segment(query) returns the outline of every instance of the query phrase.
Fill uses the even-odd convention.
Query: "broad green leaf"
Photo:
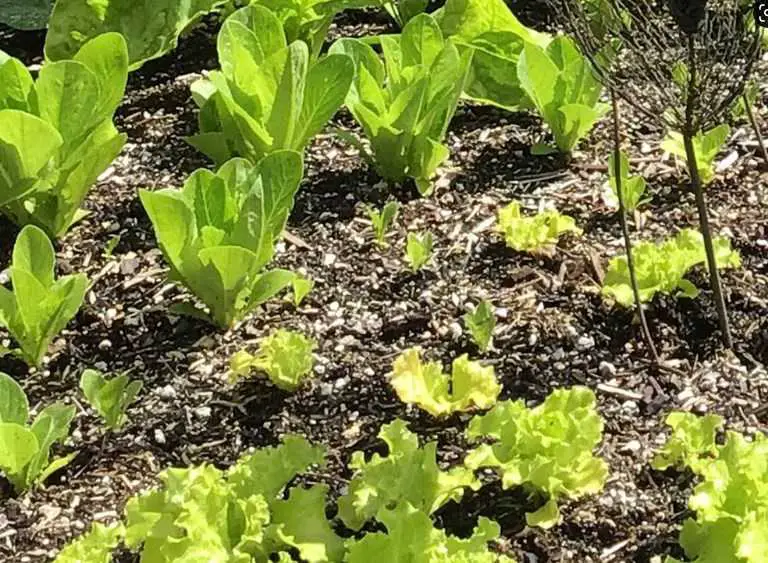
[[[2,109],[0,113],[0,205],[4,205],[21,197],[34,188],[41,170],[55,157],[63,143],[61,135],[47,122],[37,117],[18,110]]]
[[[117,32],[124,36],[127,44],[131,70],[136,70],[149,60],[157,58],[174,49],[181,33],[202,15],[213,10],[224,2],[220,0],[190,0],[182,2],[175,0],[101,0],[97,2],[90,0],[57,0],[49,21],[45,47],[46,58],[55,61],[72,58],[84,43],[104,33]]]
[[[32,76],[23,63],[17,59],[9,58],[3,62],[1,54],[0,57],[0,110],[5,109],[14,109],[29,113],[36,113],[36,99],[34,96],[34,82]]]
[[[11,423],[26,426],[29,415],[29,407],[27,397],[20,385],[12,378],[4,373],[0,372],[0,423]]]
[[[75,414],[75,407],[58,403],[44,408],[35,419],[30,428],[36,437],[40,449],[29,463],[25,469],[26,484],[29,485],[50,474],[41,475],[47,470],[49,463],[50,450],[53,444],[65,438],[69,433],[69,426]],[[63,458],[65,462],[59,465],[64,466],[70,459]]]
[[[273,522],[276,527],[276,535],[285,544],[298,550],[302,560],[313,563],[340,561],[345,553],[343,540],[335,534],[325,515],[325,502],[328,490],[328,485],[315,485],[308,489],[297,487],[292,489],[287,500],[276,500],[272,505]]]
[[[0,0],[0,22],[8,25],[16,29],[25,30],[30,30],[45,29],[54,0]]]
[[[305,93],[309,61],[309,54],[307,45],[303,42],[297,41],[290,45],[288,49],[287,61],[283,69],[282,75],[276,91],[274,100],[266,127],[273,139],[273,147],[277,149],[291,149],[296,148],[294,142],[294,131],[298,125]]]
[[[147,190],[140,190],[139,195],[142,203],[153,225],[160,246],[164,254],[176,268],[180,269],[180,258],[185,247],[189,244],[195,228],[193,214],[179,194],[170,190],[162,190],[158,192],[151,192]]]
[[[33,276],[45,290],[51,287],[54,281],[55,256],[54,249],[49,239],[41,229],[33,226],[26,226],[18,236],[12,254],[12,260],[13,268],[23,270]]]
[[[118,33],[105,33],[94,38],[85,43],[75,55],[73,59],[83,64],[96,76],[99,86],[99,93],[100,103],[92,111],[103,119],[110,119],[122,100],[126,88],[129,64],[127,47],[124,37]]]
[[[34,433],[23,426],[14,423],[0,422],[0,469],[16,484],[17,477],[37,454],[39,449],[38,441]]]
[[[444,46],[444,41],[442,33],[436,21],[430,16],[426,14],[420,14],[409,21],[403,30],[400,39],[402,54],[401,64],[405,67],[421,65],[430,66],[442,50]]]

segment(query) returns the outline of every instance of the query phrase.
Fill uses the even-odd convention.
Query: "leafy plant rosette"
[[[546,210],[533,216],[523,216],[519,202],[514,201],[498,211],[498,231],[502,233],[507,246],[519,252],[528,252],[533,254],[552,255],[561,236],[570,232],[580,236],[582,231],[576,225],[574,219],[553,209]]]
[[[707,263],[703,238],[700,232],[692,229],[684,229],[675,236],[659,244],[644,242],[636,244],[633,249],[633,255],[641,302],[650,302],[657,293],[693,298],[699,295],[699,291],[695,285],[684,277],[694,266]],[[603,281],[603,295],[613,299],[623,307],[632,307],[634,302],[626,256],[620,256],[612,259]],[[717,265],[720,269],[740,267],[741,261],[739,253],[731,248],[731,242],[724,237],[716,237],[713,241]]]
[[[200,133],[186,140],[219,165],[235,156],[245,158],[254,163],[269,153],[285,149],[302,152],[311,139],[321,130],[344,102],[354,74],[353,64],[349,57],[341,54],[332,54],[316,60],[311,59],[309,48],[304,41],[298,40],[288,43],[280,18],[260,3],[235,11],[224,23],[218,37],[218,51],[221,70],[210,72],[207,77],[192,84],[193,99],[200,108],[199,121]]]
[[[29,426],[29,404],[23,389],[9,376],[0,371],[0,469],[17,492],[25,491],[35,484],[43,482],[48,476],[65,466],[75,457],[76,453],[50,460],[50,450],[55,443],[68,437],[70,424],[75,414],[75,407],[57,403],[42,409]]]
[[[355,62],[355,77],[346,100],[346,105],[362,128],[370,144],[371,153],[351,135],[345,135],[346,139],[356,144],[382,177],[388,181],[398,183],[412,177],[423,196],[432,191],[431,180],[440,165],[449,155],[449,149],[442,143],[468,77],[472,55],[470,50],[461,55],[450,39],[446,40],[434,19],[425,13],[412,18],[399,36],[381,36],[377,38],[383,52],[384,62],[369,44],[359,39],[343,38],[333,44],[329,52],[349,55]]]
[[[169,189],[152,192],[141,189],[140,198],[152,222],[161,249],[171,268],[171,279],[181,283],[206,305],[209,311],[207,315],[190,307],[182,307],[179,312],[203,316],[221,327],[226,328],[291,284],[295,277],[293,273],[280,269],[263,271],[273,257],[275,245],[283,230],[303,174],[302,157],[294,151],[278,151],[266,157],[254,166],[242,159],[232,159],[216,173],[204,169],[198,170],[188,179],[181,191]]]
[[[45,55],[48,60],[57,61],[71,58],[85,43],[103,33],[118,33],[124,37],[127,45],[130,70],[136,70],[148,61],[162,56],[176,47],[179,36],[203,15],[225,4],[227,0],[100,0],[96,2],[89,0],[56,0],[50,17],[45,44]]]
[[[481,445],[469,453],[465,461],[466,466],[474,470],[483,467],[492,467],[500,470],[503,488],[522,486],[535,496],[543,495],[546,501],[540,509],[526,515],[527,525],[548,528],[560,522],[558,503],[562,498],[574,499],[601,491],[607,475],[607,464],[592,453],[602,439],[603,422],[596,410],[594,392],[584,387],[554,390],[540,406],[529,409],[522,400],[500,402],[486,414],[473,417],[466,434],[470,439],[491,438],[494,443]]]
[[[603,87],[594,76],[592,67],[588,59],[581,54],[573,41],[565,36],[558,36],[544,48],[531,43],[526,43],[518,61],[518,76],[522,88],[551,130],[557,150],[567,153],[573,150],[579,141],[587,135],[599,118],[607,112],[609,106],[599,102]],[[552,148],[536,145],[533,153],[544,154],[552,152]]]
[[[0,209],[19,225],[34,224],[45,230],[51,238],[59,237],[86,214],[80,207],[89,189],[120,152],[127,137],[118,133],[113,123],[113,115],[123,96],[127,80],[128,56],[124,39],[117,32],[98,36],[84,44],[72,59],[43,64],[36,82],[22,62],[0,51]]]
[[[674,431],[667,444],[653,462],[654,468],[665,469],[671,466],[690,467],[700,480],[687,504],[696,516],[685,521],[680,536],[680,543],[689,559],[699,563],[757,563],[764,561],[768,542],[768,439],[765,434],[758,432],[751,441],[738,432],[726,432],[724,444],[719,446],[715,441],[716,430],[722,425],[722,418],[714,416],[700,417],[686,413],[671,413],[667,421]],[[682,563],[674,558],[668,557],[665,563]]]
[[[414,404],[434,416],[438,417],[469,410],[473,408],[486,409],[494,405],[501,390],[501,386],[495,377],[493,367],[484,367],[479,362],[471,361],[465,353],[453,361],[451,375],[445,374],[439,362],[422,362],[419,348],[412,348],[402,353],[394,362],[390,382],[400,399],[405,403]]]
[[[82,305],[87,290],[88,278],[83,274],[68,275],[55,280],[55,254],[53,246],[45,233],[35,226],[27,225],[20,233],[14,246],[10,271],[12,290],[0,286],[0,325],[6,328],[20,347],[15,352],[30,366],[40,366],[51,342],[76,314]]]

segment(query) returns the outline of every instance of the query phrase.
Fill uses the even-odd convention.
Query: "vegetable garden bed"
[[[198,108],[190,98],[190,86],[205,71],[219,68],[215,39],[221,23],[210,16],[180,40],[178,49],[132,73],[114,123],[128,138],[126,147],[85,199],[89,214],[56,243],[57,274],[86,273],[90,281],[83,308],[54,341],[40,370],[7,356],[0,360],[0,369],[22,384],[32,406],[60,401],[77,406],[71,434],[55,452],[77,456],[41,486],[19,495],[0,481],[0,558],[7,562],[48,561],[95,522],[118,521],[129,498],[157,484],[161,469],[210,463],[224,470],[249,449],[277,445],[286,434],[296,434],[327,448],[327,465],[302,473],[299,483],[329,485],[329,517],[336,517],[333,501],[346,491],[353,473],[348,466],[353,452],[387,453],[378,433],[383,425],[402,418],[423,444],[436,440],[440,467],[458,466],[475,446],[465,436],[471,412],[437,418],[398,399],[387,378],[402,351],[419,345],[425,358],[447,366],[464,353],[495,370],[503,399],[520,399],[535,407],[556,389],[584,386],[594,391],[605,429],[596,454],[608,464],[607,480],[599,493],[559,501],[562,520],[551,528],[526,527],[526,513],[542,507],[542,498],[503,488],[490,471],[481,472],[485,486],[439,508],[432,516],[437,526],[454,535],[469,536],[481,515],[499,523],[502,536],[491,549],[521,561],[650,561],[653,556],[685,556],[677,540],[696,478],[690,473],[654,470],[649,463],[669,434],[663,422],[670,411],[720,414],[727,428],[750,435],[768,431],[768,196],[765,172],[748,122],[737,121],[717,161],[727,161],[707,189],[714,232],[727,234],[742,260],[741,268],[722,270],[734,340],[734,352],[721,350],[717,319],[703,266],[688,276],[703,291],[695,300],[658,295],[646,308],[651,330],[665,363],[661,368],[650,363],[632,312],[605,301],[599,290],[610,258],[623,252],[619,218],[603,199],[611,141],[610,120],[602,120],[569,158],[557,154],[534,156],[530,148],[547,135],[538,116],[462,101],[447,133],[450,160],[440,168],[433,195],[422,198],[413,186],[389,188],[353,147],[338,138],[333,129],[361,131],[348,110],[342,108],[306,150],[304,177],[272,266],[302,272],[315,286],[298,308],[287,294],[272,298],[228,332],[168,309],[189,295],[167,280],[167,267],[137,190],[180,187],[197,168],[211,168],[210,162],[183,139],[198,132]],[[696,207],[682,166],[659,148],[664,134],[624,105],[623,112],[632,172],[646,178],[650,203],[633,216],[637,240],[661,240],[684,227],[696,228]],[[317,341],[312,377],[294,392],[279,390],[263,376],[228,382],[229,358],[279,328],[295,330]],[[531,211],[552,203],[584,232],[564,235],[552,256],[535,256],[508,248],[494,226],[498,210],[514,199]],[[144,384],[121,432],[108,433],[77,387],[86,368],[129,375]],[[344,12],[331,27],[330,38],[397,32],[384,12]],[[41,64],[44,34],[0,28],[0,49],[28,65]],[[497,323],[491,349],[481,353],[464,328],[463,316],[483,299],[493,304]],[[432,232],[435,250],[427,267],[412,273],[403,258],[408,232]],[[386,237],[387,247],[376,245],[365,205],[379,208],[392,197],[401,209]],[[7,267],[19,229],[4,218],[0,222],[0,265]],[[531,27],[546,27],[546,12],[511,6]],[[763,123],[768,92],[760,79],[762,98],[754,108]],[[139,560],[122,550],[115,560]]]

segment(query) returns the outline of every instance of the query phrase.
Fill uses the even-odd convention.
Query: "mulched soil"
[[[379,451],[378,428],[399,416],[426,441],[437,440],[441,464],[459,463],[468,447],[462,434],[470,415],[439,421],[399,402],[385,379],[398,352],[416,344],[445,364],[465,351],[492,364],[504,386],[503,397],[539,402],[555,388],[580,384],[596,390],[606,434],[599,453],[609,462],[611,475],[602,494],[564,505],[564,522],[548,531],[524,529],[524,512],[533,508],[521,494],[491,486],[439,511],[438,522],[454,532],[469,531],[479,514],[498,519],[504,531],[501,548],[524,562],[649,561],[653,555],[682,555],[676,541],[692,482],[690,476],[652,471],[647,462],[664,438],[663,418],[672,408],[722,414],[729,427],[750,433],[768,428],[768,191],[750,128],[739,123],[724,156],[735,152],[736,160],[708,189],[715,229],[729,235],[743,256],[743,269],[724,273],[736,347],[734,355],[721,352],[712,301],[703,271],[692,277],[704,291],[697,300],[659,298],[648,308],[652,331],[670,367],[660,371],[650,368],[633,315],[606,305],[599,295],[600,279],[610,257],[621,252],[618,220],[602,200],[610,130],[602,123],[569,164],[556,157],[531,157],[528,148],[546,134],[538,117],[467,104],[459,109],[448,135],[452,156],[432,197],[421,199],[406,189],[387,190],[356,152],[328,134],[318,136],[308,151],[306,176],[287,229],[292,236],[280,244],[276,265],[304,272],[317,286],[298,310],[287,300],[275,299],[230,332],[220,334],[203,322],[169,315],[168,307],[188,296],[165,279],[167,271],[136,189],[179,186],[194,169],[210,164],[182,139],[196,130],[196,113],[188,88],[202,70],[216,68],[215,21],[207,21],[182,40],[178,50],[133,74],[116,125],[130,137],[128,146],[87,198],[90,215],[57,245],[60,272],[86,271],[92,282],[83,309],[55,342],[43,371],[32,371],[8,358],[0,360],[0,369],[18,379],[37,408],[59,399],[79,406],[71,437],[57,453],[79,451],[75,461],[40,488],[16,498],[0,484],[0,559],[11,562],[47,561],[92,522],[117,519],[127,498],[156,483],[157,472],[168,466],[210,462],[225,468],[250,447],[276,444],[285,433],[299,433],[328,447],[329,467],[311,478],[326,480],[337,495],[351,474],[345,467],[353,450]],[[657,146],[662,133],[638,122],[625,107],[631,157],[648,181],[653,201],[635,220],[637,238],[659,239],[678,228],[696,225],[695,207],[679,164],[664,158]],[[282,393],[260,377],[229,386],[226,376],[228,356],[279,327],[301,330],[318,341],[314,381],[294,394]],[[530,210],[551,202],[585,229],[582,237],[567,237],[552,258],[538,259],[507,249],[492,227],[496,210],[512,199],[520,199]],[[116,372],[128,369],[145,384],[126,431],[109,437],[77,391],[78,376],[86,366]],[[480,355],[463,332],[461,316],[482,297],[494,302],[499,320],[494,350]],[[374,246],[364,204],[381,205],[389,197],[400,199],[403,209],[384,251]],[[426,229],[434,232],[436,249],[432,267],[412,275],[402,259],[406,232]],[[0,48],[30,64],[40,63],[43,34],[0,31]],[[387,19],[367,12],[340,18],[331,35],[356,35],[389,29]],[[7,265],[17,228],[0,222],[0,264]],[[355,130],[353,119],[343,110],[331,125]],[[103,251],[116,236],[120,240],[110,256]]]

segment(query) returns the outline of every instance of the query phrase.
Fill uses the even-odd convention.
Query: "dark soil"
[[[729,235],[743,256],[743,269],[724,273],[735,342],[735,354],[723,353],[704,272],[693,275],[703,294],[696,300],[658,298],[648,309],[652,331],[669,367],[651,370],[633,315],[604,303],[599,292],[601,274],[622,247],[616,215],[602,203],[609,129],[601,124],[568,165],[559,157],[531,157],[529,147],[545,135],[538,117],[467,104],[461,107],[448,134],[452,155],[433,196],[422,200],[403,190],[394,192],[404,206],[384,251],[374,246],[364,204],[385,202],[389,193],[356,152],[329,134],[319,135],[307,153],[307,174],[287,229],[292,236],[281,244],[275,265],[302,271],[317,282],[314,290],[298,310],[287,300],[275,299],[230,332],[220,333],[204,323],[168,314],[169,306],[188,296],[165,279],[167,271],[136,189],[179,186],[192,171],[210,163],[182,140],[198,127],[188,87],[202,70],[216,68],[215,21],[208,21],[182,40],[177,51],[133,74],[116,126],[129,135],[129,144],[86,201],[92,214],[58,243],[59,272],[86,271],[92,284],[83,309],[55,342],[43,371],[32,371],[6,357],[0,367],[21,382],[34,406],[63,400],[79,406],[71,437],[56,453],[79,452],[75,461],[38,489],[14,498],[6,486],[0,493],[0,559],[10,562],[47,561],[92,522],[117,519],[128,497],[154,484],[158,471],[169,466],[210,462],[226,468],[248,448],[274,444],[288,431],[328,446],[329,466],[321,476],[337,494],[350,474],[346,467],[352,451],[380,449],[376,435],[381,425],[401,416],[426,441],[437,440],[442,464],[459,464],[468,447],[462,433],[469,415],[439,421],[398,401],[385,379],[398,352],[416,344],[445,364],[465,351],[492,364],[504,386],[503,397],[539,402],[555,388],[580,384],[596,390],[606,434],[599,453],[610,464],[610,477],[601,495],[563,504],[564,523],[548,531],[524,529],[524,513],[532,500],[492,485],[437,513],[439,522],[457,533],[471,529],[478,514],[493,517],[504,527],[502,548],[523,562],[649,561],[653,555],[681,554],[676,540],[692,483],[690,477],[651,471],[647,462],[664,438],[663,419],[670,409],[721,413],[731,428],[749,432],[768,429],[768,193],[750,128],[739,123],[724,155],[734,150],[739,157],[708,189],[715,229]],[[634,121],[626,107],[633,160],[648,182],[653,201],[636,219],[637,238],[658,239],[682,227],[696,225],[696,211],[681,168],[658,150],[661,133]],[[300,330],[318,341],[314,380],[294,394],[285,394],[260,377],[230,386],[225,376],[229,356],[278,327]],[[492,227],[496,210],[514,198],[533,210],[547,202],[575,218],[584,236],[565,238],[553,258],[537,259],[507,249]],[[103,427],[77,391],[78,375],[88,366],[116,373],[128,369],[145,384],[125,431],[105,438]],[[494,350],[480,355],[463,332],[461,316],[482,297],[493,301],[499,318]],[[402,257],[407,231],[430,229],[436,235],[433,265],[418,274],[408,273]],[[0,48],[30,64],[41,62],[43,34],[0,31]],[[386,18],[365,13],[341,18],[331,35],[356,35],[389,29]],[[0,221],[0,264],[7,265],[17,228]],[[349,115],[342,111],[332,126],[355,127]],[[120,237],[111,257],[103,251],[113,237]]]

